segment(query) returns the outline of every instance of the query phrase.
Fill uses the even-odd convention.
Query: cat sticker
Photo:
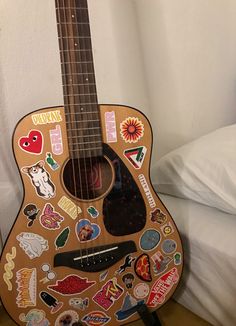
[[[52,182],[49,174],[44,167],[44,161],[40,161],[35,164],[35,165],[23,167],[21,170],[23,173],[27,174],[27,175],[31,180],[32,185],[35,187],[35,190],[38,196],[43,198],[45,199],[49,199],[55,196],[55,186]]]

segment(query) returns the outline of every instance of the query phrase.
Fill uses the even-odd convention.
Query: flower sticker
[[[144,134],[144,126],[142,122],[137,118],[133,117],[129,117],[122,122],[121,121],[120,128],[121,129],[120,131],[121,137],[126,141],[124,142],[132,143],[136,143]]]

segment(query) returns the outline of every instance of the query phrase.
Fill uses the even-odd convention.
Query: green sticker
[[[68,227],[64,229],[58,236],[55,242],[56,250],[58,250],[60,248],[64,247],[68,239],[70,231],[69,227]]]

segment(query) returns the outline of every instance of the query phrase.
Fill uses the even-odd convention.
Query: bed
[[[185,263],[183,276],[179,287],[175,294],[175,299],[187,308],[208,321],[213,325],[236,326],[236,284],[235,280],[236,272],[236,124],[219,129],[214,132],[169,153],[158,161],[152,169],[155,187],[159,193],[160,197],[170,212],[176,223],[182,238],[185,256],[184,263]]]

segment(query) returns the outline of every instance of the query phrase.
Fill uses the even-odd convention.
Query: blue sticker
[[[154,229],[147,229],[142,235],[140,239],[140,246],[142,250],[144,250],[148,251],[153,249],[159,244],[161,237],[159,232]]]
[[[140,300],[138,301],[134,298],[128,293],[127,293],[123,301],[123,303],[121,309],[115,313],[117,321],[118,320],[123,320],[127,319],[132,315],[137,312],[138,305],[139,306],[144,304],[144,300]]]
[[[100,234],[101,231],[99,226],[97,224],[93,223],[86,219],[81,219],[76,225],[76,234],[80,242],[84,242],[93,240],[97,238]]]
[[[163,241],[162,246],[162,251],[166,254],[170,254],[174,252],[176,250],[177,246],[176,242],[173,240],[171,239],[167,239]]]

